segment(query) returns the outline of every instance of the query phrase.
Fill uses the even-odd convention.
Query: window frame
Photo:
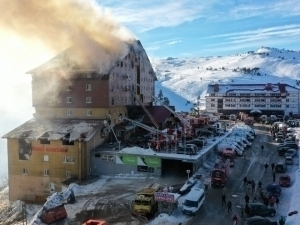
[[[67,116],[72,116],[73,114],[71,109],[68,109],[67,112]]]
[[[69,103],[72,103],[72,97],[67,97],[67,101],[65,102]]]
[[[86,84],[86,91],[92,91],[92,85],[90,84]]]
[[[43,155],[43,162],[49,162],[50,160],[49,159],[49,155]],[[46,159],[47,159],[47,160],[46,161]]]
[[[50,176],[50,172],[49,169],[44,169],[43,172],[43,176]]]
[[[86,103],[92,103],[92,97],[86,97]]]
[[[28,171],[27,168],[22,168],[22,175],[28,175]]]
[[[86,115],[87,116],[92,116],[92,110],[87,110]]]

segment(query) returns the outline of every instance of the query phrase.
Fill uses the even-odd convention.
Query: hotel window
[[[289,108],[289,105],[286,105],[286,108]]]
[[[230,107],[236,107],[236,105],[235,104],[231,104]]]
[[[71,174],[72,176],[71,172],[72,171],[66,171],[66,178],[71,178]]]
[[[49,176],[49,170],[48,169],[44,169],[43,175],[45,176]]]
[[[86,91],[91,91],[92,89],[91,84],[87,84],[86,87]]]
[[[114,98],[112,97],[111,101],[111,105],[114,105]]]
[[[72,86],[68,85],[66,91],[71,91],[71,87]]]
[[[250,102],[250,99],[240,99],[240,102]]]
[[[52,109],[49,109],[48,111],[48,115],[52,115],[53,113]]]
[[[49,160],[49,155],[44,155],[43,157],[43,161],[46,162],[50,161]]]
[[[215,101],[215,99],[211,99],[211,101]]]
[[[87,116],[92,116],[92,110],[87,110]]]
[[[215,93],[211,93],[210,96],[215,96]]]
[[[91,78],[91,76],[92,78],[91,73],[87,73],[87,78]]]
[[[29,174],[28,173],[27,169],[25,168],[22,169],[22,174],[25,175]]]
[[[63,156],[63,163],[74,163],[74,157],[70,156]]]
[[[91,97],[86,97],[86,103],[92,103]]]
[[[67,114],[68,116],[72,116],[72,110],[68,109],[70,110],[67,110]]]
[[[67,97],[67,103],[72,103],[72,98],[71,97]]]
[[[211,107],[215,107],[215,104],[211,104]]]

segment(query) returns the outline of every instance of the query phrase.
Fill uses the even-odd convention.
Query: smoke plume
[[[106,68],[100,68],[103,64],[103,60],[109,60],[113,58],[119,58],[126,52],[127,44],[136,38],[124,27],[117,22],[108,11],[101,7],[93,0],[27,0],[23,1],[17,0],[10,0],[8,1],[0,0],[0,7],[2,10],[0,22],[1,32],[6,31],[12,31],[22,38],[42,41],[49,49],[60,52],[69,47],[76,48],[76,60],[84,64],[87,60],[92,60],[92,63],[98,65],[99,73]]]

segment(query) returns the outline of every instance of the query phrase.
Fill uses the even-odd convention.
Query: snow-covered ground
[[[218,83],[221,84],[233,83],[237,84],[258,83],[286,83],[298,87],[295,80],[300,80],[300,52],[266,47],[261,47],[256,51],[252,52],[220,57],[220,56],[192,58],[180,58],[152,59],[152,64],[155,69],[158,80],[156,87],[156,96],[161,89],[165,98],[168,97],[170,101],[170,105],[174,105],[178,111],[189,111],[194,106],[191,104],[187,104],[187,100],[194,104],[197,100],[197,96],[201,96],[200,101],[203,110],[205,107],[205,96],[208,84]],[[240,72],[242,68],[251,68],[249,69],[259,68],[258,72],[244,73]]]

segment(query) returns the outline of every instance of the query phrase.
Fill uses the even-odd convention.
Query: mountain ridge
[[[169,93],[164,96],[169,98],[170,104],[175,106],[177,111],[188,111],[194,106],[186,102],[196,103],[199,95],[200,97],[200,105],[203,110],[205,107],[205,96],[208,84],[213,84],[217,83],[221,84],[236,83],[234,84],[280,83],[285,83],[300,88],[298,78],[300,81],[300,52],[298,51],[274,48],[270,47],[261,47],[254,51],[250,51],[243,53],[226,56],[218,56],[200,57],[186,58],[170,57],[163,59],[153,59],[152,62],[158,80],[156,86],[156,96],[161,89],[165,93]],[[176,96],[179,96],[180,102]],[[171,96],[173,92],[175,95]]]

